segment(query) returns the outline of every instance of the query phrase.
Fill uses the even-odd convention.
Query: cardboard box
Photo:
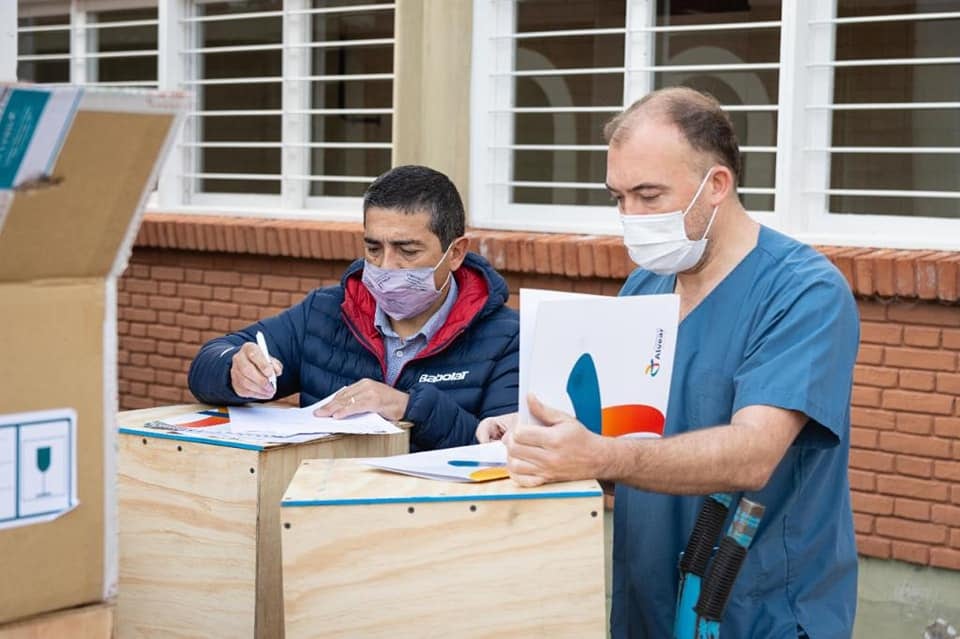
[[[391,435],[337,435],[301,444],[261,444],[255,440],[217,441],[143,429],[143,423],[204,409],[199,405],[129,411],[120,415],[119,477],[120,531],[120,586],[117,607],[118,636],[128,639],[140,637],[214,637],[278,639],[283,637],[283,612],[280,552],[280,500],[300,461],[309,458],[383,456],[408,452],[409,431]]]
[[[2,626],[0,630],[0,639],[111,639],[113,635],[113,606],[108,604],[95,604],[93,605],[48,613]]]
[[[524,490],[508,480],[479,483],[444,482],[398,475],[368,468],[353,460],[310,460],[302,463],[285,494],[281,516],[286,639],[313,637],[388,638],[412,636],[479,638],[522,637],[526,639],[599,638],[606,633],[602,491],[595,481],[571,482]]]
[[[18,469],[0,478],[0,499],[17,511],[0,523],[0,553],[3,577],[0,581],[0,624],[46,612],[101,601],[114,594],[117,574],[115,494],[115,418],[117,402],[115,281],[125,268],[146,198],[155,183],[159,163],[169,146],[185,106],[184,96],[84,92],[76,100],[53,158],[52,179],[40,179],[0,193],[0,346],[6,371],[0,389],[0,416],[53,409],[75,410],[75,448],[70,448],[76,482],[76,506],[46,522],[26,517],[21,509],[19,451],[6,446],[4,460]],[[7,152],[23,130],[8,129],[6,117],[0,125],[0,144]],[[0,84],[0,102],[15,93]],[[8,169],[12,155],[0,158]]]

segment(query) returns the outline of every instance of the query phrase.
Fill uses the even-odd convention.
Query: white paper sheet
[[[531,423],[527,401],[527,391],[530,387],[529,380],[538,309],[541,302],[549,300],[563,300],[591,298],[605,298],[606,296],[550,290],[521,288],[519,292],[520,306],[519,353],[519,387],[518,408],[519,420],[523,423]]]
[[[207,417],[204,413],[191,412],[179,416],[166,418],[162,421],[155,421],[147,422],[142,429],[127,427],[120,430],[128,432],[148,434],[157,431],[161,431],[175,437],[216,441],[251,443],[259,445],[274,443],[284,444],[303,443],[317,440],[332,436],[332,433],[312,433],[300,435],[284,436],[274,434],[254,433],[233,433],[229,423],[197,427],[187,425]]]
[[[361,459],[360,462],[372,467],[397,473],[429,479],[462,482],[486,481],[505,477],[506,449],[501,441],[490,443],[428,451],[388,457]],[[488,472],[492,469],[500,471],[493,476]]]
[[[314,417],[313,412],[322,402],[302,408],[280,408],[254,405],[229,408],[231,432],[235,434],[255,434],[285,437],[315,433],[374,434],[389,434],[403,431],[376,413],[364,413],[341,419]]]

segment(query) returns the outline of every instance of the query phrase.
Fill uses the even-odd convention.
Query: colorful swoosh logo
[[[660,370],[660,362],[652,358],[649,363],[644,370],[644,374],[648,375],[651,377],[655,377]]]
[[[613,437],[630,434],[644,434],[662,436],[665,422],[665,417],[659,409],[645,404],[628,404],[603,407],[602,403],[596,366],[590,354],[585,352],[575,362],[568,377],[566,390],[573,406],[576,418],[592,432]]]

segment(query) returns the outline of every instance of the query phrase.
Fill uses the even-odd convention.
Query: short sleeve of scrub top
[[[850,387],[850,368],[843,361],[849,361],[851,350],[855,355],[859,329],[848,293],[839,289],[846,284],[823,278],[807,281],[798,278],[783,294],[773,299],[761,314],[747,344],[746,358],[734,375],[735,397],[733,412],[752,405],[770,405],[801,412],[811,419],[794,444],[820,447],[834,445],[845,435],[849,404],[847,400]],[[846,356],[837,350],[847,351]]]

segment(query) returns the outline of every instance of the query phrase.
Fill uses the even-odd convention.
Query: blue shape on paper
[[[599,384],[596,366],[590,354],[585,353],[578,358],[572,368],[568,378],[566,390],[573,406],[576,418],[594,433],[600,434],[602,423],[602,410]]]

